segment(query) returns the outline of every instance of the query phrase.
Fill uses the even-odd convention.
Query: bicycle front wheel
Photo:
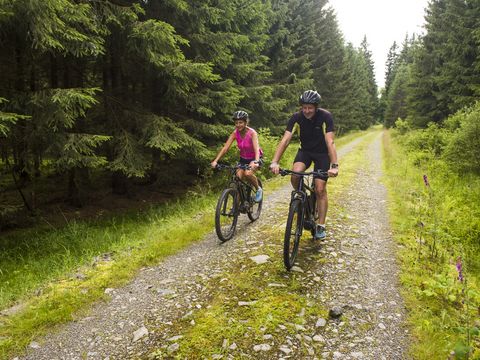
[[[247,214],[249,218],[252,222],[256,220],[260,217],[261,209],[262,211],[263,198],[263,196],[259,203],[254,201],[255,193],[251,193],[250,196],[249,203],[250,201],[250,206],[248,210],[247,209]],[[258,179],[258,182],[259,186],[263,188],[260,179]]]
[[[238,218],[237,195],[237,191],[232,188],[228,188],[223,191],[219,199],[216,207],[215,220],[215,227],[218,238],[223,242],[229,240],[233,237],[237,223]]]
[[[313,214],[312,219],[313,225],[311,229],[312,238],[315,238],[316,227],[315,223],[316,224],[319,217],[318,209],[316,201],[316,197],[315,193],[311,193],[313,194],[310,194],[310,203],[312,208]]]
[[[284,263],[287,270],[290,270],[294,264],[298,251],[300,239],[302,232],[302,204],[300,199],[294,199],[290,205],[287,221],[284,240]]]

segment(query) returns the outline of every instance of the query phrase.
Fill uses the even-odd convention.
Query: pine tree
[[[386,66],[385,77],[385,96],[388,96],[390,87],[394,79],[396,72],[398,64],[398,61],[399,55],[397,51],[398,50],[398,46],[396,42],[394,41],[388,52],[386,63],[385,68]]]

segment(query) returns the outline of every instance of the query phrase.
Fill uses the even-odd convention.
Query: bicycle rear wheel
[[[284,243],[284,263],[287,270],[290,270],[294,264],[298,251],[300,239],[302,231],[302,204],[300,199],[294,199],[290,205],[285,232]]]
[[[250,205],[251,205],[247,211],[247,214],[249,218],[252,222],[258,219],[261,213],[263,201],[263,196],[261,200],[261,201],[257,203],[257,202],[254,201],[255,193],[251,194],[249,194],[249,199]],[[258,182],[259,186],[263,188],[261,181],[258,178]]]
[[[229,240],[233,237],[237,223],[238,217],[238,209],[236,200],[238,195],[236,190],[232,188],[228,188],[223,191],[217,203],[215,217],[215,227],[218,238],[223,242]]]

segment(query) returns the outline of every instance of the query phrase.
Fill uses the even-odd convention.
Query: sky
[[[372,59],[375,64],[375,76],[377,84],[380,88],[384,86],[385,65],[388,52],[395,40],[400,47],[403,42],[407,33],[410,37],[413,33],[419,34],[423,33],[424,15],[424,10],[427,6],[429,0],[365,0],[361,1],[349,0],[329,0],[329,3],[335,10],[340,29],[344,36],[345,42],[351,42],[355,47],[359,46],[366,34],[369,49],[372,53]]]

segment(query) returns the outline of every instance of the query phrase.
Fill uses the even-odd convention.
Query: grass
[[[11,314],[0,319],[0,358],[6,358],[20,352],[34,339],[56,324],[63,323],[81,315],[95,301],[105,297],[104,290],[109,287],[118,287],[130,280],[141,267],[156,264],[163,258],[182,249],[211,231],[213,227],[213,213],[218,194],[209,193],[201,195],[197,194],[143,211],[112,217],[106,220],[73,221],[61,228],[54,229],[40,225],[28,230],[19,230],[2,237],[0,244],[0,309],[6,309],[15,304],[19,305]],[[267,182],[267,193],[284,184],[286,179],[277,177]],[[288,167],[292,160],[296,149],[293,143],[283,158],[281,165]],[[336,184],[346,180],[348,172],[344,166],[345,175],[334,180]],[[350,139],[338,139],[337,145]]]
[[[447,166],[440,161],[433,159],[426,163],[419,163],[415,167],[412,159],[418,158],[417,154],[408,154],[388,133],[384,138],[386,181],[390,196],[390,211],[395,237],[403,249],[400,253],[402,268],[401,280],[405,289],[404,295],[410,314],[409,319],[415,339],[411,354],[415,359],[448,358],[453,352],[456,359],[480,359],[480,338],[477,331],[480,326],[478,314],[480,307],[479,267],[480,261],[478,240],[480,201],[480,178],[472,176],[459,177],[451,172]],[[462,259],[464,282],[459,281],[456,265],[458,257]],[[428,175],[429,186],[424,186],[423,175]]]
[[[43,333],[54,324],[71,320],[77,310],[104,296],[104,289],[108,287],[116,287],[126,283],[136,272],[139,268],[157,263],[163,258],[176,252],[210,232],[213,226],[213,212],[214,196],[210,195],[199,199],[174,203],[152,210],[141,217],[136,215],[113,220],[109,223],[79,224],[71,224],[60,231],[46,233],[30,246],[28,256],[18,256],[17,261],[22,261],[19,271],[14,270],[15,263],[11,260],[7,261],[2,260],[2,290],[3,294],[17,293],[18,299],[23,299],[23,307],[19,312],[9,317],[0,327],[0,348],[2,357],[21,350],[36,336]],[[32,288],[40,286],[36,296],[26,299]],[[105,259],[92,260],[106,251]],[[21,278],[21,271],[26,275],[23,283],[17,279]],[[87,248],[82,247],[82,239],[86,239]],[[166,215],[167,208],[171,215]]]

